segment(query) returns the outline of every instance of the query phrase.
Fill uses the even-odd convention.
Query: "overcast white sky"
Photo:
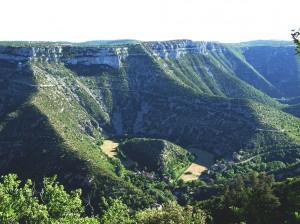
[[[172,39],[213,40],[224,42],[235,42],[259,39],[290,39],[290,30],[300,27],[300,0],[106,0],[0,0],[0,40],[19,40],[64,41],[79,41],[107,39],[165,40]]]

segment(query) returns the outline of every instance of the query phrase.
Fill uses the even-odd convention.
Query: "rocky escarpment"
[[[206,55],[210,52],[212,52],[216,51],[221,52],[225,50],[224,46],[220,44],[212,42],[207,42],[203,41],[199,42],[195,42],[190,40],[174,40],[174,41],[152,42],[150,42],[144,43],[144,46],[152,51],[155,56],[158,56],[162,58],[171,58],[175,59],[179,58],[184,55],[189,54],[201,54]]]
[[[127,56],[127,47],[113,48],[92,47],[84,48],[80,47],[60,46],[56,47],[0,47],[0,60],[2,60],[14,63],[18,63],[19,66],[31,61],[38,61],[54,63],[62,62],[68,65],[81,64],[86,65],[101,64],[110,66],[117,69],[121,67],[123,61]]]
[[[97,45],[93,46],[85,47],[79,44],[66,44],[52,43],[52,45],[33,45],[18,46],[2,45],[0,48],[0,61],[7,61],[17,63],[20,69],[28,62],[37,61],[55,63],[63,63],[66,65],[106,65],[116,69],[128,66],[128,58],[135,58],[136,63],[144,55],[151,56],[159,64],[163,64],[165,70],[172,71],[176,76],[185,77],[181,81],[185,84],[209,94],[222,95],[233,97],[249,97],[249,94],[243,94],[251,86],[245,86],[241,88],[236,88],[246,83],[271,96],[276,98],[287,97],[294,97],[299,95],[299,60],[295,57],[292,46],[273,47],[271,46],[254,46],[250,45],[246,47],[235,44],[230,45],[213,42],[197,42],[189,40],[174,40],[167,41],[143,42],[117,46],[101,46]],[[190,82],[186,80],[194,76]],[[228,85],[235,85],[232,87],[228,88]],[[241,81],[246,82],[241,84]]]
[[[25,63],[31,61],[38,61],[54,63],[62,62],[63,63],[72,65],[79,64],[87,65],[100,64],[107,65],[117,69],[121,67],[123,62],[128,55],[128,47],[78,47],[70,45],[65,45],[61,46],[40,47],[8,47],[4,46],[0,47],[0,60],[3,60],[15,63],[19,63],[19,67]],[[162,58],[179,58],[189,53],[206,55],[213,51],[223,52],[225,48],[223,45],[211,42],[194,42],[190,40],[173,40],[175,41],[153,42],[145,42],[141,44],[154,56],[158,56]]]

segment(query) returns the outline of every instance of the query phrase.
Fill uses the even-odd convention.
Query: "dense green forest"
[[[1,201],[0,212],[0,217],[1,223],[94,223],[114,224],[117,223],[123,224],[146,223],[144,224],[167,223],[191,224],[218,223],[296,223],[300,222],[300,178],[290,178],[281,182],[274,182],[274,178],[265,174],[260,174],[254,173],[245,177],[239,176],[227,185],[224,186],[220,194],[207,200],[199,201],[194,201],[189,205],[181,206],[174,202],[170,202],[150,208],[142,210],[132,210],[123,203],[121,199],[102,198],[105,205],[101,215],[87,215],[84,205],[85,204],[81,199],[81,190],[76,190],[68,193],[61,184],[57,183],[56,178],[45,178],[42,186],[36,186],[31,180],[21,181],[13,174],[2,176],[0,184],[0,197]]]
[[[24,182],[20,181],[14,173],[1,177],[0,188],[0,198],[1,202],[0,209],[0,222],[4,224],[13,223],[93,223],[114,224],[118,223],[122,224],[139,223],[197,223],[201,224],[206,223],[208,217],[204,211],[200,209],[194,209],[190,206],[182,207],[174,202],[170,202],[156,207],[138,211],[131,210],[123,203],[121,199],[107,199],[103,198],[105,206],[102,216],[86,215],[84,205],[81,199],[81,190],[76,190],[69,193],[65,191],[64,187],[57,182],[55,178],[45,178],[41,187],[36,186],[30,179]]]

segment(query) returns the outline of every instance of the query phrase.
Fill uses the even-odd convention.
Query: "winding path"
[[[280,151],[284,152],[283,149],[279,149],[281,150],[277,150],[266,152],[260,153],[249,158],[239,162],[234,163],[234,165],[237,165],[246,163],[258,157],[263,155],[272,154],[278,152],[282,152]],[[300,149],[295,148],[291,148],[289,149],[284,150],[287,151],[295,151]]]

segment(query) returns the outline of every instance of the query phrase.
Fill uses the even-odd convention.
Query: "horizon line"
[[[25,42],[42,43],[65,43],[76,44],[92,42],[119,42],[123,41],[134,42],[161,42],[182,41],[203,42],[214,42],[226,44],[236,43],[240,43],[255,42],[255,41],[260,42],[266,41],[275,42],[293,42],[292,38],[290,39],[253,39],[237,41],[229,41],[209,40],[197,40],[186,38],[171,39],[157,40],[143,40],[126,38],[123,38],[119,39],[90,39],[79,41],[58,40],[0,40],[0,43],[7,42],[22,42],[27,43]]]

